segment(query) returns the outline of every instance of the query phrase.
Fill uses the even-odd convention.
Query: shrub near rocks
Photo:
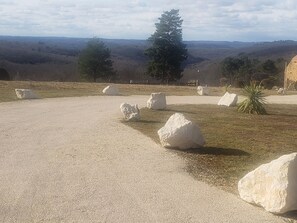
[[[238,104],[237,110],[240,112],[254,114],[262,115],[267,114],[265,107],[264,108],[265,102],[265,97],[262,91],[262,87],[259,85],[254,84],[256,83],[251,83],[251,85],[247,86],[244,87],[244,94],[245,94],[247,98],[242,101],[242,102]]]

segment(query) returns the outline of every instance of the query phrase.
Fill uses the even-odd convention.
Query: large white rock
[[[202,96],[203,95],[208,95],[209,94],[209,90],[208,87],[198,86],[197,89],[197,93]]]
[[[281,156],[281,157],[266,164],[261,165],[256,169],[245,176],[239,181],[238,186],[239,193],[241,198],[247,202],[262,206],[266,210],[270,212],[279,214],[294,210],[297,210],[297,153],[292,153],[292,154]]]
[[[164,93],[158,92],[160,93],[152,93],[150,97],[147,102],[147,107],[150,109],[158,110],[165,109],[166,107],[166,95]]]
[[[35,99],[40,98],[30,89],[15,89],[15,91],[17,98],[22,99]]]
[[[158,130],[158,134],[160,139],[161,145],[165,147],[170,147],[182,149],[197,148],[202,147],[205,143],[205,141],[200,130],[198,126],[192,122],[186,119],[183,114],[179,113],[174,113],[168,120],[165,125],[165,126]]]
[[[219,101],[218,104],[219,105],[228,106],[228,107],[232,106],[236,106],[238,100],[238,96],[235,94],[231,94],[227,92],[226,92]]]
[[[119,91],[117,87],[118,86],[112,85],[108,85],[110,86],[105,87],[102,92],[107,95],[119,95]]]
[[[123,103],[120,105],[120,109],[125,119],[125,120],[130,121],[136,121],[140,119],[140,112],[138,108],[138,105],[137,104],[133,105],[131,105],[127,103]]]

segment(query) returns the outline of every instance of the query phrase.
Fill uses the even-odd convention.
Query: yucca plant
[[[264,95],[262,91],[262,87],[259,85],[254,84],[256,83],[250,83],[252,84],[246,86],[243,88],[244,92],[244,94],[248,97],[238,105],[237,110],[240,112],[254,114],[262,115],[267,114],[266,110],[265,110],[264,106],[266,102]]]

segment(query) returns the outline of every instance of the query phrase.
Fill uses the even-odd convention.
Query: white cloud
[[[296,39],[297,33],[295,22],[297,19],[297,5],[294,0],[286,0],[279,2],[272,0],[207,0],[152,0],[148,1],[142,0],[128,0],[124,1],[118,0],[42,0],[27,0],[23,1],[15,0],[0,0],[0,33],[3,35],[23,35],[66,36],[89,37],[96,36],[106,38],[135,38],[146,39],[154,32],[155,28],[154,23],[157,22],[162,13],[173,8],[180,9],[180,15],[184,21],[183,26],[184,39],[191,40],[237,40],[252,41],[261,40]]]

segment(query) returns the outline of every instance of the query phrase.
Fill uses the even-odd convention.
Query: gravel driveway
[[[181,158],[161,147],[145,136],[134,130],[120,123],[121,115],[119,111],[119,106],[121,102],[137,103],[143,106],[148,98],[144,96],[116,97],[103,97],[64,98],[20,101],[0,104],[0,222],[159,222],[237,222],[262,222],[284,222],[279,218],[244,202],[235,196],[193,179],[184,169],[185,163]],[[219,97],[168,97],[168,103],[216,103]]]

